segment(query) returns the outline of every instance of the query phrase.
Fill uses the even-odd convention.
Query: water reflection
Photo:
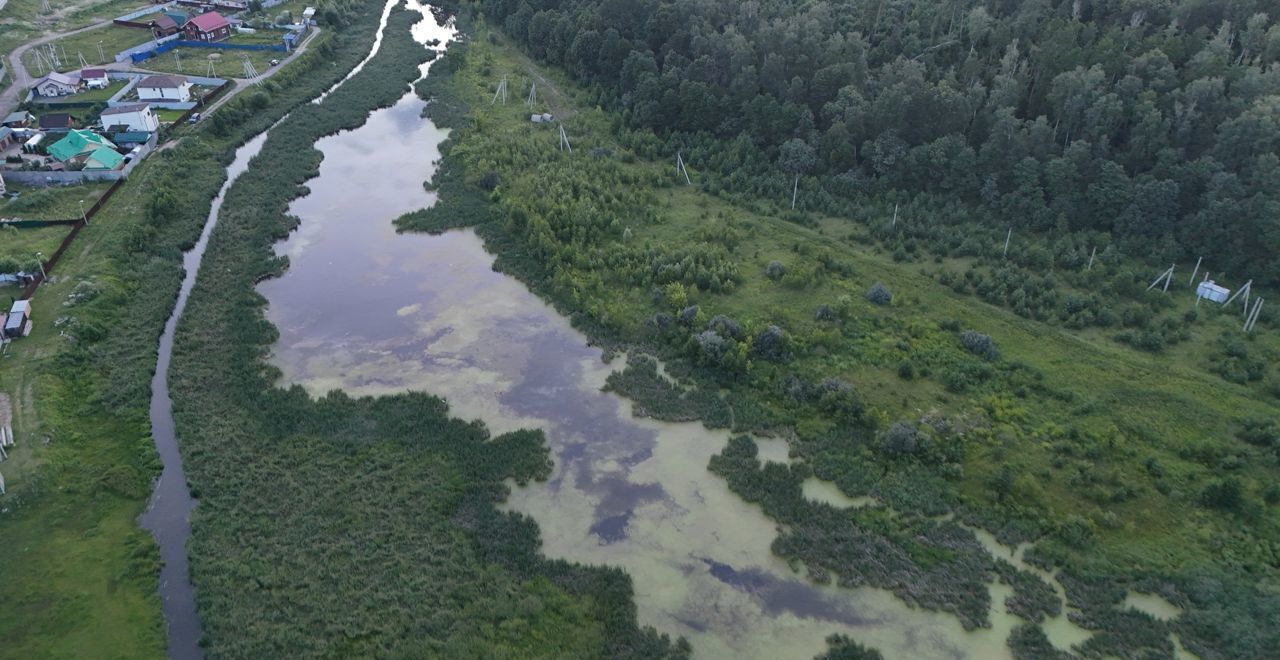
[[[758,509],[737,497],[705,467],[728,439],[694,424],[667,424],[633,417],[630,402],[599,390],[608,374],[621,363],[608,364],[569,323],[517,281],[492,271],[492,258],[471,231],[432,236],[394,234],[391,219],[435,201],[421,184],[430,177],[444,133],[419,117],[423,102],[408,94],[395,107],[373,113],[364,127],[317,142],[325,157],[307,195],[290,206],[302,225],[278,250],[291,258],[289,271],[259,288],[269,301],[268,317],[281,331],[270,360],[282,370],[285,383],[300,383],[317,395],[337,387],[357,396],[420,390],[446,397],[455,416],[481,419],[496,432],[535,427],[545,430],[556,466],[549,481],[516,490],[508,506],[538,520],[547,556],[622,567],[633,577],[640,620],[666,632],[689,637],[700,657],[807,658],[824,650],[826,635],[842,632],[879,648],[891,657],[1008,657],[1003,637],[1007,629],[966,633],[953,616],[916,610],[884,591],[814,586],[769,550],[778,529]],[[786,461],[785,443],[769,449],[773,460]]]

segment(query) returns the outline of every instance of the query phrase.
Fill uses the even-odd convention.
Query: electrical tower
[[[254,85],[260,85],[261,82],[258,78],[258,73],[253,64],[248,56],[245,56],[243,62],[244,73],[246,77],[252,81]]]

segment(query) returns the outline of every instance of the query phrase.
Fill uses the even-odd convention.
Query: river
[[[167,632],[169,658],[176,660],[202,659],[203,653],[199,645],[201,626],[194,600],[194,590],[190,582],[186,545],[191,532],[189,517],[197,504],[189,492],[175,433],[168,379],[175,331],[197,276],[200,264],[226,192],[260,150],[267,136],[265,131],[239,148],[227,170],[228,178],[213,201],[208,217],[197,242],[183,257],[184,276],[173,312],[165,325],[160,339],[156,369],[151,384],[150,420],[153,439],[163,467],[147,509],[140,518],[140,525],[151,532],[159,545],[162,562],[159,589]]]
[[[993,585],[992,628],[966,632],[954,616],[913,608],[884,590],[814,586],[769,551],[777,526],[707,470],[708,460],[725,446],[729,435],[694,424],[672,424],[634,417],[631,402],[599,389],[621,360],[607,362],[570,323],[518,281],[492,270],[493,258],[473,231],[453,231],[437,236],[396,234],[391,223],[397,216],[435,203],[435,195],[422,186],[433,174],[446,133],[421,116],[424,102],[408,91],[395,106],[373,112],[363,126],[317,141],[324,158],[305,195],[290,205],[300,227],[275,248],[291,260],[287,272],[258,286],[269,302],[267,317],[281,332],[269,359],[283,374],[280,385],[301,384],[315,396],[337,388],[354,395],[383,395],[416,389],[446,398],[455,417],[481,420],[496,433],[531,427],[544,430],[555,466],[550,480],[514,489],[507,508],[530,515],[541,527],[545,555],[624,568],[633,578],[640,623],[691,640],[697,657],[808,658],[824,650],[827,635],[842,632],[895,658],[1009,658],[1005,640],[1019,620],[1004,611],[1005,587]],[[413,31],[420,43],[439,38],[446,47],[454,32],[426,14]],[[766,454],[784,460],[786,448],[773,444]],[[824,496],[822,485],[812,485],[810,496]]]

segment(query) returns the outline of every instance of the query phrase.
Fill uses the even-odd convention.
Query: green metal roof
[[[91,152],[85,163],[85,170],[115,170],[123,161],[123,156],[112,149],[105,147],[100,147]]]
[[[73,129],[63,138],[48,148],[48,153],[58,161],[65,162],[80,155],[93,151],[100,147],[114,147],[114,144],[102,137],[90,131]]]

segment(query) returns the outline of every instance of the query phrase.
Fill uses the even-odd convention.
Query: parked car
[[[188,124],[195,124],[199,122],[202,117],[201,113],[193,113],[188,119]]]
[[[279,65],[280,61],[279,59],[273,59],[269,61],[269,66],[275,66]]]

